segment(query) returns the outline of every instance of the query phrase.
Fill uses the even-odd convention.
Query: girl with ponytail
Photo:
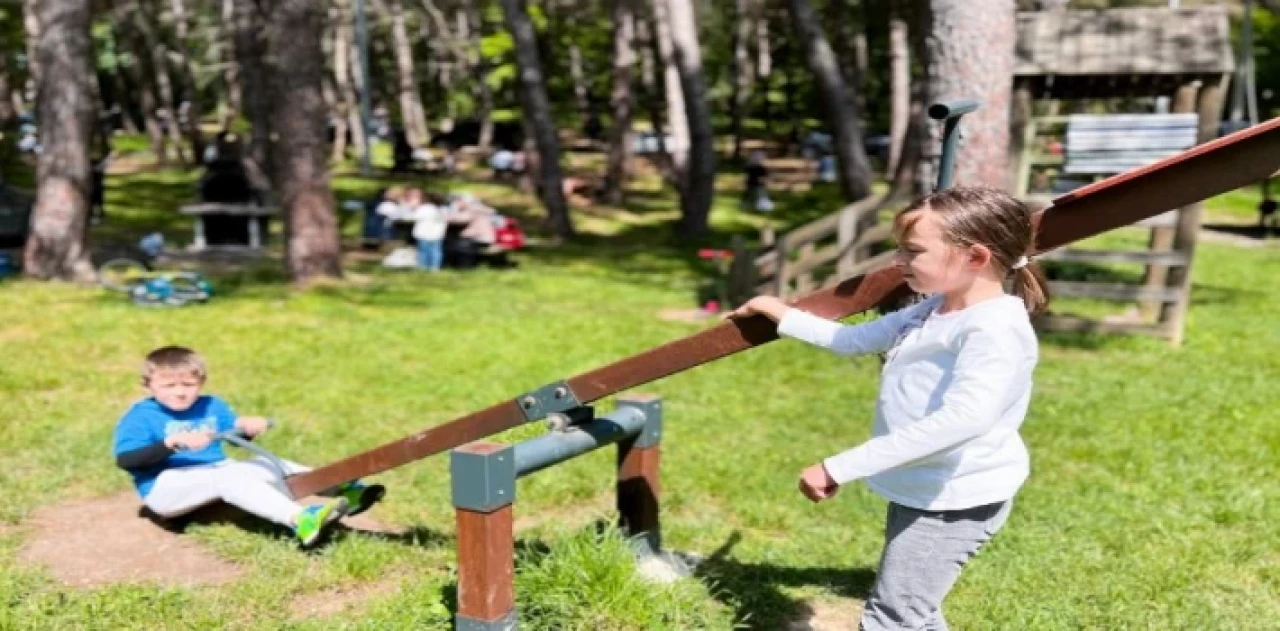
[[[889,501],[885,546],[875,584],[865,604],[861,630],[946,628],[941,605],[965,565],[1008,520],[1014,497],[1029,475],[1029,454],[1018,432],[1028,410],[1039,345],[1029,317],[1045,309],[1049,299],[1043,275],[1027,257],[1035,241],[1030,209],[1006,193],[990,188],[956,187],[924,197],[897,215],[894,226],[899,249],[895,262],[911,289],[927,297],[918,303],[864,324],[844,325],[798,310],[771,296],[755,297],[728,317],[762,314],[778,322],[778,333],[845,355],[887,352],[870,440],[804,469],[799,484],[801,492],[815,503],[833,497],[842,486],[858,480]],[[854,424],[834,425],[837,435],[861,434]]]

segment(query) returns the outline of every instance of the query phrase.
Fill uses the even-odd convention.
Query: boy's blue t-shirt
[[[113,455],[117,455],[146,447],[173,434],[208,429],[216,432],[227,431],[234,427],[236,416],[227,404],[216,396],[202,395],[189,409],[179,412],[168,409],[151,397],[142,400],[133,405],[120,420],[115,429]],[[227,459],[220,441],[216,441],[200,451],[177,451],[162,462],[146,469],[130,472],[139,495],[145,498],[160,473],[168,469],[212,463]]]

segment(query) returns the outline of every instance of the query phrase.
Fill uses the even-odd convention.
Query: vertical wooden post
[[[513,449],[503,444],[482,441],[466,445],[451,452],[451,478],[457,525],[458,609],[455,622],[459,630],[492,631],[516,629],[517,614],[514,604],[514,566],[513,505],[516,473]]]
[[[659,472],[662,425],[661,398],[651,395],[633,394],[618,400],[618,408],[637,408],[645,414],[645,428],[637,436],[618,443],[617,474],[617,507],[620,517],[620,527],[631,536],[641,554],[657,554],[661,549],[661,538],[659,512],[660,485]]]
[[[837,277],[843,278],[851,274],[851,271],[860,258],[859,253],[852,246],[858,236],[859,220],[853,206],[847,206],[840,211],[837,224],[837,243],[839,254],[837,261]]]
[[[800,295],[804,295],[810,292],[814,289],[813,270],[809,269],[796,277],[796,292]],[[811,241],[802,245],[799,251],[798,263],[808,263],[815,255],[815,243]]]
[[[786,234],[777,236],[775,247],[775,293],[778,298],[786,300],[788,292],[787,265],[788,259],[787,251]]]
[[[1200,86],[1200,81],[1192,81],[1180,87],[1175,95],[1171,109],[1171,113],[1189,113],[1197,110],[1196,101]],[[1149,252],[1166,252],[1174,248],[1175,227],[1152,227],[1149,243]],[[1154,288],[1165,287],[1168,280],[1169,267],[1164,265],[1147,264],[1144,274],[1143,286]],[[1142,302],[1139,307],[1143,320],[1148,321],[1159,316],[1163,304],[1156,302]],[[1197,144],[1206,141],[1197,135]]]
[[[1190,304],[1193,262],[1202,209],[1202,203],[1195,203],[1179,210],[1178,221],[1173,242],[1173,249],[1186,254],[1186,265],[1173,268],[1168,275],[1166,286],[1180,290],[1177,302],[1164,304],[1161,309],[1159,321],[1168,333],[1171,343],[1179,347],[1183,340],[1186,315]],[[1229,76],[1224,74],[1217,82],[1207,81],[1199,91],[1197,106],[1199,121],[1198,143],[1203,143],[1217,137],[1225,89]]]

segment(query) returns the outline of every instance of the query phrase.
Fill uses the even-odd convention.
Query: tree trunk
[[[263,36],[264,17],[254,0],[233,0],[235,19],[235,50],[244,109],[252,129],[252,139],[246,155],[264,172],[273,174],[271,146],[271,105],[273,101],[272,84],[267,80],[266,53],[266,43]],[[276,9],[283,11],[285,7]]]
[[[890,80],[890,142],[888,158],[886,166],[886,174],[896,174],[901,157],[909,123],[911,101],[910,88],[910,67],[908,29],[906,20],[895,13],[890,16],[889,33]]]
[[[123,9],[128,13],[117,12],[116,15],[123,18],[117,21],[119,32],[132,57],[127,69],[130,80],[137,92],[145,130],[158,165],[163,166],[168,165],[168,154],[164,132],[156,113],[160,106],[152,83],[149,79],[154,73],[150,67],[150,58],[146,53],[146,42],[137,24],[136,7]]]
[[[333,154],[335,160],[342,160],[346,154],[346,136],[350,134],[352,147],[359,155],[363,155],[365,143],[364,129],[360,119],[359,106],[353,80],[354,35],[352,23],[354,18],[351,8],[350,0],[337,0],[334,5],[333,54],[333,76],[336,94],[335,99],[338,104],[338,127],[340,135],[335,142]]]
[[[239,114],[243,108],[240,84],[237,74],[238,68],[235,52],[235,0],[222,0],[221,9],[221,21],[219,25],[219,37],[228,50],[221,55],[221,61],[223,65],[224,102],[219,117],[219,126],[221,130],[228,131],[232,122]]]
[[[865,102],[866,80],[869,72],[868,65],[868,47],[865,27],[850,17],[849,13],[848,0],[829,0],[823,22],[830,28],[831,44],[838,66],[858,112],[866,112]],[[863,0],[864,9],[868,0]]]
[[[526,128],[538,151],[539,195],[547,209],[549,226],[559,237],[572,237],[574,232],[563,190],[562,176],[559,160],[559,147],[556,127],[552,118],[543,75],[534,26],[527,12],[524,0],[502,0],[502,6],[508,28],[513,36],[519,71],[522,108]]]
[[[12,123],[15,117],[15,107],[12,100],[11,82],[7,60],[8,56],[7,51],[0,50],[0,135],[4,135]]]
[[[26,49],[28,64],[28,79],[33,86],[39,86],[41,65],[38,53],[38,48],[41,32],[39,15],[41,0],[23,0],[23,22],[26,39]]]
[[[929,70],[926,102],[931,103],[952,99],[971,98],[980,101],[980,108],[962,119],[961,126],[963,137],[955,164],[954,180],[955,185],[985,185],[1003,188],[1008,184],[1009,116],[1015,40],[1015,3],[1011,0],[931,0],[923,14],[922,33],[925,37],[925,65]],[[942,125],[931,125],[931,155],[938,156]],[[936,159],[922,162],[934,172],[927,176],[928,182],[936,181]]]
[[[93,50],[90,32],[90,0],[41,0],[36,17],[41,27],[34,60],[40,69],[37,90],[37,108],[43,148],[37,166],[38,192],[24,254],[24,273],[37,278],[93,282],[96,277],[87,249],[86,232],[91,187],[89,150],[94,124]]]
[[[772,67],[772,57],[771,42],[769,31],[767,5],[764,6],[756,18],[755,29],[757,59],[756,64],[756,82],[763,87],[758,91],[762,96],[763,118],[765,122],[766,134],[773,136],[774,124],[770,99]]]
[[[671,144],[664,147],[670,159],[670,178],[682,196],[687,175],[690,143],[690,132],[683,87],[680,80],[680,72],[674,58],[674,44],[672,38],[670,0],[653,0],[654,25],[653,32],[658,48],[660,63],[663,69],[667,112],[666,118],[671,134]]]
[[[680,225],[684,236],[697,237],[706,233],[709,227],[709,215],[714,193],[715,157],[709,109],[703,75],[702,59],[693,4],[691,0],[669,0],[671,31],[675,62],[679,70],[689,130],[689,159],[681,199],[682,215]]]
[[[588,115],[591,106],[589,92],[586,82],[580,47],[576,44],[569,44],[570,75],[572,80],[576,106],[580,114],[584,116]]]
[[[330,148],[330,162],[340,162],[345,159],[347,146],[347,110],[351,104],[345,100],[345,94],[339,91],[335,81],[336,70],[340,65],[337,60],[344,45],[337,33],[344,18],[342,9],[335,3],[328,8],[328,17],[322,43],[322,51],[325,56],[334,59],[335,75],[325,74],[322,82],[324,99],[328,110],[327,118],[333,126],[333,137]]]
[[[429,140],[424,108],[417,86],[412,49],[407,33],[402,0],[388,0],[392,23],[392,33],[397,67],[399,75],[398,92],[402,121],[409,144],[416,148],[425,147]],[[436,36],[442,38],[447,37],[447,33],[441,33]]]
[[[326,108],[322,94],[322,83],[325,70],[321,40],[324,22],[324,6],[311,0],[282,0],[273,7],[271,35],[271,78],[277,97],[272,102],[272,129],[279,131],[274,164],[285,219],[286,269],[293,282],[304,282],[321,277],[340,277],[342,272],[338,226],[326,163]]]
[[[484,23],[480,8],[481,0],[466,0],[466,6],[472,76],[477,84],[479,99],[479,106],[476,114],[480,127],[478,147],[482,152],[487,152],[491,146],[493,133],[493,123],[492,119],[493,103],[492,89],[487,80],[489,69],[488,62],[481,50],[481,40],[484,35]]]
[[[171,4],[176,32],[177,49],[181,59],[180,64],[184,95],[187,106],[186,116],[188,121],[186,131],[197,164],[204,152],[204,142],[200,127],[202,115],[200,100],[193,67],[190,56],[190,49],[188,39],[188,26],[184,0],[171,0]]]
[[[655,57],[659,56],[656,50],[658,46],[653,34],[655,30],[646,11],[636,16],[636,33],[640,52],[641,68],[641,86],[646,107],[657,146],[656,161],[667,176],[674,181],[671,177],[665,138],[666,134],[662,111],[662,100],[656,84]],[[643,12],[641,3],[634,6]]]
[[[848,202],[858,201],[870,193],[871,174],[863,144],[862,115],[843,80],[838,63],[814,12],[808,0],[790,0],[789,5],[798,36],[803,45],[809,67],[815,78],[824,103],[826,118],[834,133],[834,143],[842,192]]]
[[[610,136],[610,146],[607,168],[601,197],[607,202],[615,204],[621,202],[631,150],[631,130],[634,101],[631,88],[632,80],[632,70],[636,58],[634,46],[635,32],[634,0],[614,0],[613,22],[614,36],[614,72],[611,105],[613,113],[613,126]]]
[[[741,157],[743,141],[743,122],[746,115],[746,107],[750,94],[752,70],[750,62],[748,45],[751,37],[751,24],[748,10],[749,0],[735,0],[733,43],[733,78],[731,98],[731,131],[733,138],[733,156],[736,160]]]
[[[164,130],[180,164],[187,164],[187,158],[183,148],[183,141],[176,112],[174,93],[170,75],[167,46],[157,32],[155,20],[159,19],[158,6],[148,3],[139,6],[139,10],[134,13],[135,22],[143,36],[146,47],[150,54],[152,75],[155,81],[158,94],[159,104],[157,114],[165,124]]]

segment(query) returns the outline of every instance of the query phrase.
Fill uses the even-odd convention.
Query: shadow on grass
[[[138,510],[138,516],[149,520],[158,527],[175,534],[182,534],[191,526],[230,525],[250,533],[268,536],[292,535],[291,530],[285,527],[249,514],[224,503],[219,502],[200,508],[189,514],[171,519],[162,518],[143,505]],[[365,528],[340,522],[332,526],[312,550],[319,550],[337,540],[354,536],[415,547],[436,548],[453,544],[456,540],[454,536],[420,526],[407,529],[391,531]]]
[[[753,629],[778,629],[802,612],[804,603],[783,593],[782,587],[821,587],[841,597],[865,599],[875,579],[874,568],[815,567],[799,568],[766,563],[743,563],[729,558],[730,550],[741,540],[741,535],[735,531],[724,544],[696,567],[695,576],[711,582],[716,599],[736,609],[736,617]]]

